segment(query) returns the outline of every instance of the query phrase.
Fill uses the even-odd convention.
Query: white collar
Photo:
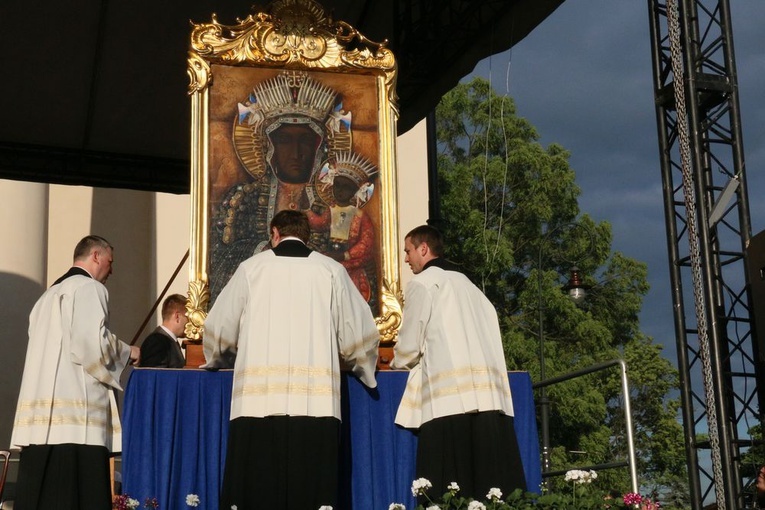
[[[291,240],[297,241],[303,244],[305,244],[305,242],[299,238],[295,236],[284,236],[286,237],[281,237],[279,242],[282,243],[280,242]]]
[[[72,267],[76,267],[84,271],[93,279],[95,279],[93,275],[84,267],[80,265],[75,265]]]
[[[164,325],[160,325],[161,328],[172,338],[177,342],[178,341],[178,337],[171,331],[166,327]]]

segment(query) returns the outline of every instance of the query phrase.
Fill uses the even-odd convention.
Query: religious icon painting
[[[311,0],[285,0],[272,3],[270,12],[251,16],[234,26],[220,25],[215,19],[209,24],[194,25],[189,56],[190,91],[192,102],[192,267],[187,334],[198,338],[207,310],[242,261],[269,248],[269,224],[275,213],[285,209],[305,211],[311,225],[310,247],[340,262],[376,316],[383,341],[394,339],[400,319],[400,307],[395,158],[395,60],[385,45],[370,42],[346,24],[329,20],[320,5]],[[351,41],[354,49],[345,49]]]

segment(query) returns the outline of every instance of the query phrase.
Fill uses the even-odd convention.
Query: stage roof
[[[0,7],[3,76],[0,82],[2,117],[0,124],[0,178],[30,181],[186,193],[189,188],[190,103],[187,94],[186,56],[189,43],[190,23],[208,23],[216,12],[219,23],[233,25],[241,18],[266,9],[243,0],[71,0],[67,2],[44,0],[2,0]],[[399,134],[407,131],[430,112],[443,94],[455,86],[482,58],[504,51],[525,37],[564,1],[560,0],[326,0],[321,2],[334,19],[348,22],[368,38],[377,42],[387,39],[399,63],[398,90],[400,101]]]

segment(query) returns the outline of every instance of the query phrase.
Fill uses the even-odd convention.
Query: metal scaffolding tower
[[[751,234],[729,0],[649,0],[654,84],[677,351],[681,383],[682,408],[692,505],[695,510],[715,501],[719,509],[746,508],[746,489],[752,482],[742,475],[741,456],[750,446],[749,428],[760,423],[758,385],[765,388],[763,373],[757,373],[759,356],[747,267],[747,248]]]

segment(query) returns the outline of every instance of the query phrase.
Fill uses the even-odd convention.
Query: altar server
[[[82,239],[75,248],[73,267],[50,287],[36,303],[30,315],[28,346],[11,441],[12,447],[21,449],[15,508],[22,510],[48,509],[69,510],[87,509],[106,510],[111,508],[109,452],[121,450],[120,427],[113,389],[120,389],[119,376],[129,361],[139,359],[139,349],[120,341],[109,330],[108,294],[104,284],[112,272],[113,248],[104,238],[91,235]]]
[[[527,490],[513,423],[513,405],[496,311],[484,294],[443,257],[442,235],[432,226],[422,225],[405,236],[405,259],[415,276],[407,285],[402,323],[390,368],[411,370],[395,421],[405,428],[419,428],[416,468],[416,476],[428,479],[433,485],[431,496],[441,496],[452,481],[458,484],[461,496],[485,499],[490,488],[498,488],[506,495],[518,488]]]
[[[338,486],[340,419],[340,362],[345,362],[366,386],[376,387],[375,374],[379,336],[371,311],[341,264],[306,247],[310,232],[308,217],[303,212],[287,209],[276,214],[270,225],[272,249],[253,256],[242,263],[218,296],[205,321],[204,348],[207,368],[226,366],[227,360],[235,356],[230,428],[220,508],[244,510],[261,509],[315,509],[325,505],[336,507]]]

